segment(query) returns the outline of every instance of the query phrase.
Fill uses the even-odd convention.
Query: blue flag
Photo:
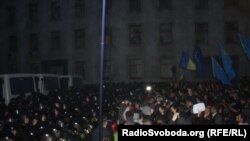
[[[204,57],[201,51],[200,46],[196,45],[193,52],[193,59],[197,67],[197,71],[199,75],[204,75],[206,72],[206,68],[204,60]]]
[[[187,53],[183,51],[182,54],[180,61],[179,67],[180,67],[187,70],[196,70],[196,65],[195,64],[191,59]]]
[[[232,65],[232,61],[230,57],[225,51],[223,48],[223,45],[221,44],[219,44],[221,55],[221,57],[224,69],[230,81],[237,76],[236,75],[236,74],[234,70]]]
[[[218,63],[214,57],[211,57],[212,61],[212,67],[213,75],[216,79],[220,80],[223,84],[227,85],[231,85],[231,83],[223,69]]]
[[[246,54],[249,61],[250,59],[250,39],[249,39],[244,35],[240,33],[238,33],[238,36],[239,38],[244,51]]]

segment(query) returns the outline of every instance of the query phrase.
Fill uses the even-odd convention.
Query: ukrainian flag
[[[204,76],[205,75],[207,70],[206,69],[206,65],[204,61],[204,57],[202,53],[199,45],[196,45],[193,51],[193,59],[197,67],[197,72],[200,76]]]
[[[183,69],[190,70],[194,70],[192,71],[196,70],[196,65],[186,52],[183,51],[182,54],[180,61],[179,67]]]

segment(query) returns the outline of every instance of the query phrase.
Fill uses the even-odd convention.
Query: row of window
[[[139,59],[130,59],[129,61],[128,68],[129,78],[133,80],[138,80],[142,79],[144,74],[144,70],[143,61]],[[160,78],[165,79],[170,78],[172,75],[171,68],[172,64],[171,64],[170,60],[166,59],[162,59],[161,61],[160,59]],[[85,61],[75,61],[74,64],[74,73],[82,76],[82,78],[86,79],[87,73],[87,66]],[[106,61],[104,67],[104,78],[107,79],[112,79],[114,74],[114,69],[112,64],[110,61]],[[10,73],[17,73],[19,70],[19,66],[17,62],[14,62],[9,64],[9,69]],[[34,73],[38,73],[39,71],[39,63],[37,62],[33,62],[29,64],[30,70],[30,71]],[[54,65],[53,68],[49,68],[51,73],[63,74],[62,66],[59,65],[59,66]]]
[[[27,5],[27,22],[32,23],[38,23],[39,21],[39,6],[38,2],[32,2]],[[58,21],[60,20],[62,16],[61,10],[61,1],[59,0],[52,0],[49,6],[50,6],[50,20],[53,21]],[[17,9],[15,5],[12,5],[7,7],[7,24],[11,26],[16,24],[17,22]],[[80,18],[84,16],[85,4],[85,0],[74,0],[74,15],[76,18]]]
[[[39,6],[37,2],[32,2],[27,5],[27,10],[28,22],[34,23],[38,23],[39,21]],[[61,11],[61,0],[52,0],[50,3],[50,20],[53,21],[58,21],[62,18]],[[74,0],[74,15],[76,18],[80,18],[84,16],[85,6],[85,0]],[[15,25],[17,22],[17,15],[16,6],[12,5],[7,7],[7,24],[10,25]],[[140,12],[142,8],[141,9],[143,0],[129,0],[128,5],[129,3],[129,11],[132,12]],[[160,11],[168,9],[172,9],[173,5],[173,0],[158,0],[159,9]],[[195,0],[195,8],[198,9],[208,9],[208,0]],[[238,5],[238,0],[224,0],[225,7],[237,7]],[[112,2],[111,0],[107,0],[107,13],[109,13],[112,7]]]
[[[157,72],[158,70],[158,72],[154,74],[159,76],[154,76],[162,79],[175,78],[177,77],[177,68],[176,64],[174,64],[173,60],[165,58],[163,58],[158,61],[159,62],[157,68],[158,66]],[[127,71],[129,79],[134,80],[139,80],[144,78],[146,64],[140,59],[128,59],[128,67]],[[108,80],[108,79],[112,80],[114,76],[114,72],[116,72],[115,68],[113,66],[112,62],[106,60],[104,64],[104,78]],[[83,61],[76,61],[75,64],[75,73],[83,76],[83,78],[86,78],[86,74],[87,70],[86,63]],[[205,56],[204,59],[206,67],[206,74],[204,77],[212,78],[212,72],[211,68],[212,68],[211,60],[211,56]],[[232,60],[232,65],[236,72],[238,72],[239,59],[238,56],[230,56]],[[219,56],[213,56],[218,60],[221,65],[222,62],[220,61],[222,61]]]
[[[173,23],[161,23],[159,26],[159,41],[161,45],[164,45],[171,44],[174,42],[173,35]],[[205,44],[205,45],[209,43],[209,27],[207,22],[201,22],[195,24],[195,43],[200,44]],[[141,45],[142,43],[142,36],[143,32],[142,25],[140,24],[129,24],[129,41],[130,45]],[[237,43],[237,36],[236,36],[239,30],[238,27],[238,22],[234,21],[229,21],[224,23],[226,24],[224,25],[225,29],[225,42],[228,43]]]
[[[143,61],[139,59],[129,59],[128,62],[128,75],[130,79],[134,80],[138,80],[142,79],[144,74],[144,70]],[[171,60],[167,59],[161,59],[160,62],[160,78],[165,79],[172,77],[172,67]],[[86,78],[86,68],[87,70],[86,63],[83,61],[76,61],[74,64],[75,75],[76,74],[80,75],[84,78]],[[114,69],[112,63],[109,61],[105,61],[104,70],[104,78],[107,79],[112,79],[114,74]]]
[[[142,4],[143,0],[129,0],[129,11],[132,12],[140,12],[142,8]],[[158,0],[158,8],[160,11],[165,10],[169,10],[173,9],[173,0]],[[205,10],[209,8],[209,0],[194,0],[194,8],[197,10]],[[224,0],[224,7],[227,8],[235,8],[239,7],[239,1],[237,0]]]
[[[57,31],[52,31],[50,34],[50,40],[49,38],[50,44],[50,49],[52,50],[56,50],[61,48],[61,40],[62,42],[61,35],[61,31],[55,30]],[[74,45],[76,48],[80,48],[84,47],[85,43],[85,33],[84,29],[76,29],[74,32]],[[39,50],[39,34],[37,33],[33,33],[29,35],[28,40],[29,46],[29,50],[31,53],[36,52]],[[17,37],[16,35],[10,35],[8,38],[8,48],[10,52],[18,52],[18,48]]]
[[[159,40],[160,44],[164,45],[173,43],[173,24],[171,23],[161,23],[159,27]],[[209,38],[209,32],[208,23],[206,22],[202,22],[200,23],[196,23],[195,26],[195,43],[200,44],[208,44]],[[234,21],[228,21],[230,22],[225,22],[225,42],[228,43],[235,43],[238,41],[236,36],[238,32],[238,23]],[[142,25],[140,24],[130,24],[129,27],[129,40],[131,45],[140,45],[141,43],[142,37]]]
[[[159,62],[157,67],[157,72],[154,73],[155,77],[155,78],[166,79],[179,77],[177,75],[181,76],[179,75],[181,74],[177,74],[177,68],[176,64],[174,64],[173,60],[167,58],[163,58],[158,61]],[[146,63],[143,60],[139,59],[128,59],[127,70],[127,74],[130,80],[140,80],[144,78],[145,72],[145,68],[148,67]],[[116,71],[111,61],[105,61],[104,70],[104,78],[107,80],[112,80],[114,77]],[[86,62],[82,61],[76,61],[75,64],[75,73],[83,76],[83,78],[86,78],[87,67],[86,66]],[[212,74],[212,69],[211,56],[204,56],[205,65],[207,69],[206,70],[206,75],[205,73],[203,77],[212,78],[213,72]],[[236,72],[238,72],[239,59],[238,56],[230,56],[232,60],[232,65]],[[221,65],[222,61],[219,56],[213,56],[218,60]]]
[[[173,27],[172,23],[163,23],[159,25],[159,43],[162,45],[172,44],[173,42]],[[195,26],[195,42],[199,44],[208,44],[209,38],[208,27],[208,23],[204,22],[206,23],[196,23]],[[129,41],[130,45],[141,45],[142,43],[142,37],[143,33],[141,24],[129,24]],[[237,36],[236,36],[238,32],[238,23],[236,22],[226,22],[225,25],[225,39],[226,43],[234,43],[238,42]],[[86,39],[85,30],[83,29],[75,29],[74,32],[73,42],[75,48],[83,48],[85,45]],[[58,31],[53,31],[50,33],[50,37],[49,41],[51,46],[50,49],[52,50],[56,50],[61,48],[61,40],[62,42],[61,35],[62,35],[61,31],[57,30]],[[31,52],[36,51],[38,51],[39,45],[39,35],[36,33],[32,33],[34,34],[30,34],[28,39],[30,48],[29,48]],[[9,38],[9,50],[12,52],[17,52],[17,45],[18,47],[17,41],[17,37],[14,35],[10,35]],[[110,27],[106,27],[105,39],[106,47],[114,46],[112,44],[112,31]]]
[[[172,59],[163,58],[158,61],[157,72],[153,73],[156,75],[155,78],[166,79],[179,77],[177,75],[177,68]],[[128,59],[127,70],[127,74],[130,80],[140,80],[144,78],[146,64],[140,59]],[[47,73],[65,74],[67,69],[67,60],[61,61],[54,60],[50,61],[46,61],[42,62],[42,72],[44,71]],[[82,76],[82,78],[87,79],[88,73],[88,66],[87,62],[83,61],[75,61],[73,65],[74,67],[74,74],[77,74]],[[111,61],[105,60],[104,71],[104,76],[105,80],[110,80],[114,79],[115,74],[117,70],[114,67],[114,65]],[[205,70],[207,71],[205,76],[203,77],[212,78],[211,61],[211,56],[205,56],[204,60],[207,69]],[[8,69],[10,73],[16,73],[20,71],[18,63],[17,64],[18,60],[13,62],[9,62],[9,69]],[[39,70],[39,62],[37,61],[33,61],[29,63],[30,71],[30,72],[35,73],[41,72]],[[232,59],[232,65],[236,72],[238,71],[238,63],[239,59],[238,56],[230,56]],[[218,61],[221,65],[221,60],[219,56],[214,56]]]

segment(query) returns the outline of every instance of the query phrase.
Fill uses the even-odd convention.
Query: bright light
[[[146,86],[146,90],[149,91],[153,90],[152,89],[152,87],[150,86]]]

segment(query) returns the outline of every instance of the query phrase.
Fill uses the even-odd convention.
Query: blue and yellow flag
[[[206,74],[206,65],[204,59],[204,57],[201,51],[200,46],[196,45],[193,52],[193,59],[197,67],[197,72],[198,74],[203,76],[204,75]]]
[[[190,70],[194,70],[192,71],[196,70],[196,65],[195,64],[186,52],[183,51],[182,54],[180,61],[179,67],[183,69]]]

